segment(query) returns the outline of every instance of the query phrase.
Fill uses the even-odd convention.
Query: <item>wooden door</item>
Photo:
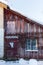
[[[16,57],[17,55],[17,45],[18,47],[17,43],[18,44],[17,40],[13,39],[15,40],[11,39],[7,39],[5,42],[5,53],[4,51],[5,55],[6,58],[11,58],[11,59]]]

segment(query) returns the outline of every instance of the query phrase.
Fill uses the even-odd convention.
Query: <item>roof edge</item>
[[[39,26],[43,27],[43,25],[27,17],[18,12],[11,9],[6,9],[8,10],[12,13],[17,15],[20,16],[20,17],[25,19],[25,21],[26,19],[28,23],[31,22],[29,23],[37,24]]]

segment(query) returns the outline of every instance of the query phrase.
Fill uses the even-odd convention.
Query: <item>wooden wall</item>
[[[4,14],[5,13],[5,22],[4,22],[4,28],[5,28],[5,36],[9,36],[9,35],[12,36],[13,35],[14,36],[14,35],[19,35],[21,37],[18,39],[19,41],[18,43],[19,43],[19,46],[18,46],[18,55],[19,57],[27,57],[27,58],[37,58],[37,59],[40,58],[40,59],[43,59],[43,27],[41,25],[35,22],[35,23],[32,22],[31,24],[31,20],[29,20],[27,21],[25,18],[26,18],[19,14],[9,10],[5,10]],[[21,45],[20,44],[25,45],[23,43],[26,43],[24,41],[26,38],[32,38],[32,39],[34,38],[37,39],[38,52],[35,51],[34,52],[32,51],[31,52],[29,51],[29,52],[25,51],[25,49],[21,47]],[[12,26],[12,27],[9,28],[9,26]],[[9,31],[7,29],[9,29]],[[7,25],[8,25],[8,28]],[[15,26],[13,27],[13,26]],[[10,30],[10,29],[12,29]],[[13,22],[13,23],[12,23]],[[6,41],[6,40],[5,40]],[[22,41],[23,40],[23,41]]]

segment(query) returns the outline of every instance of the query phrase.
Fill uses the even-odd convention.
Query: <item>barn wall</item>
[[[4,21],[5,25],[4,23],[5,31],[5,37],[8,36],[13,36],[17,35],[18,37],[19,42],[18,43],[22,45],[18,45],[18,44],[16,45],[20,47],[17,48],[18,52],[17,52],[19,57],[23,57],[32,58],[38,58],[36,59],[41,58],[43,58],[43,27],[41,25],[34,23],[29,23],[31,22],[30,20],[27,24],[27,21],[25,19],[14,13],[14,14],[9,10],[5,10],[5,23]],[[26,51],[25,48],[23,48],[25,44],[24,39],[26,40],[27,38],[30,39],[28,38],[32,39],[36,39],[37,41],[37,43],[38,51]],[[11,31],[9,34],[6,32],[7,28],[6,27],[8,22],[8,26],[10,23],[12,26],[12,22],[16,24],[14,24],[14,30],[13,28],[12,30],[13,26],[10,30],[10,27],[8,32]],[[13,29],[14,31],[14,33],[12,35]],[[9,40],[5,38],[5,39],[4,43],[6,40]],[[16,40],[14,39],[16,38],[12,39],[12,40]],[[22,46],[23,46],[23,47],[22,48]],[[6,46],[6,48],[7,48],[7,47]]]

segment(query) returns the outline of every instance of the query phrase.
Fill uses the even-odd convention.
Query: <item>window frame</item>
[[[36,42],[36,49],[32,49],[31,46],[32,39],[30,39],[30,49],[27,49],[25,46],[26,51],[38,51],[37,40],[35,38]],[[26,46],[28,46],[27,43]],[[34,46],[33,45],[33,47],[34,47]]]

